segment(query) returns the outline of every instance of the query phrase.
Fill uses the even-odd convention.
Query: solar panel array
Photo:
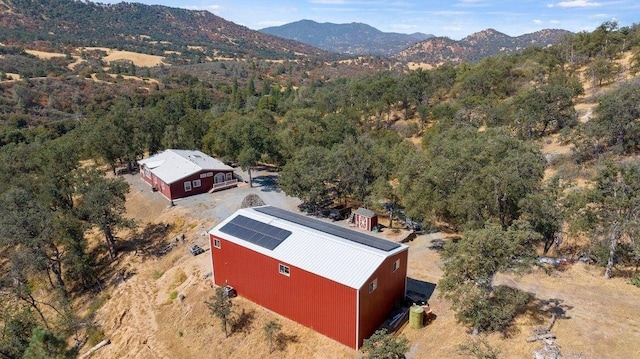
[[[400,247],[400,244],[379,238],[360,232],[355,231],[308,217],[284,210],[276,207],[268,206],[253,208],[257,211],[266,214],[326,233],[380,250],[388,252]]]
[[[219,229],[220,231],[270,250],[274,249],[284,241],[292,232],[240,215],[238,215]]]

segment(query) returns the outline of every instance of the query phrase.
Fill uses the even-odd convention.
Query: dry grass
[[[417,69],[428,70],[432,69],[435,67],[432,65],[427,63],[413,62],[409,62],[407,65],[410,70],[419,70]]]
[[[132,62],[135,66],[142,67],[151,67],[158,66],[163,63],[163,57],[161,56],[144,54],[135,52],[114,50],[109,48],[99,47],[86,47],[82,49],[87,51],[94,50],[102,50],[108,54],[103,59],[106,63],[110,63],[112,61],[123,60],[127,60]]]
[[[21,80],[21,78],[20,74],[14,73],[5,73],[5,75],[10,79],[5,81],[17,81]]]
[[[186,254],[187,242],[160,258],[146,258],[129,253],[122,256],[121,261],[135,275],[108,290],[107,300],[96,313],[106,337],[113,342],[95,354],[93,358],[202,357],[229,358],[360,358],[359,353],[294,322],[279,316],[241,297],[233,299],[235,313],[245,318],[245,325],[226,339],[217,319],[210,314],[204,302],[214,294],[209,276],[210,262],[208,253],[195,257]],[[622,279],[604,280],[600,269],[579,264],[551,275],[539,270],[520,278],[502,275],[497,278],[498,282],[516,286],[535,295],[538,301],[556,300],[565,314],[553,328],[564,353],[579,353],[584,358],[632,358],[640,349],[640,325],[635,314],[640,310],[639,289],[628,284]],[[472,339],[466,328],[457,323],[448,301],[438,298],[436,290],[429,302],[437,319],[422,330],[404,326],[400,333],[410,339],[411,349],[408,358],[449,358],[459,356],[458,346]],[[167,234],[168,239],[175,235],[177,226],[190,238],[198,238],[197,227],[192,227],[194,217],[180,207],[169,208],[164,199],[154,205],[145,202],[140,194],[132,193],[127,209],[139,219],[172,224],[173,231]],[[433,239],[446,238],[438,234],[420,236],[410,243],[408,273],[410,278],[436,284],[442,274],[439,253],[431,248]],[[533,328],[545,322],[547,317],[535,311],[518,319],[516,328],[511,337],[505,339],[500,335],[490,335],[487,340],[495,347],[499,347],[504,358],[526,358],[541,345],[524,341]],[[267,321],[278,319],[283,325],[282,331],[288,339],[281,348],[270,355],[262,328]],[[388,230],[382,233],[390,240],[400,240],[407,232]],[[184,301],[172,300],[171,293],[185,295]]]
[[[67,56],[63,53],[60,53],[46,52],[34,50],[25,50],[26,53],[33,55],[41,59],[48,60],[49,60],[56,57],[63,57]]]

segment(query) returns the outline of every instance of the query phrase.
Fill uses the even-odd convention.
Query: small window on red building
[[[393,264],[393,272],[395,272],[399,269],[400,265],[400,259],[396,260]]]
[[[221,244],[219,239],[214,239],[213,243],[214,247],[219,249],[221,248]]]
[[[377,278],[370,283],[369,288],[369,293],[371,293],[376,290],[378,285],[378,281]]]
[[[187,191],[191,191],[192,187],[191,186],[191,181],[188,181],[184,182],[184,190]]]
[[[290,276],[290,268],[288,266],[281,264],[279,264],[279,273],[288,276]]]
[[[201,185],[201,180],[197,179],[199,180],[193,180],[193,186],[194,188],[202,186]]]

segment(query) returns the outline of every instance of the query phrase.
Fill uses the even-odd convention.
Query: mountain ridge
[[[0,5],[0,36],[7,43],[29,43],[56,42],[73,45],[92,46],[98,45],[130,50],[135,50],[155,54],[185,49],[189,46],[204,46],[223,56],[231,57],[292,58],[298,56],[327,56],[326,51],[304,44],[258,32],[224,19],[208,11],[200,10],[189,10],[158,5],[147,5],[136,3],[101,4],[81,1],[57,0],[4,0]]]
[[[545,47],[559,42],[572,32],[566,30],[558,29],[545,29],[515,37],[507,35],[492,28],[484,30],[471,34],[460,40],[455,40],[445,37],[436,37],[414,44],[393,57],[401,61],[420,62],[435,65],[446,63],[476,62],[486,57],[504,54],[514,54],[529,46],[536,46]]]
[[[434,35],[418,33],[406,34],[391,32],[383,32],[367,24],[357,22],[338,24],[328,22],[320,23],[310,20],[305,19],[279,26],[267,27],[257,31],[305,43],[327,51],[343,54],[354,55],[375,55],[390,56],[418,42],[434,36]]]

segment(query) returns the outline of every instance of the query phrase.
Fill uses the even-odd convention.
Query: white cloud
[[[538,19],[534,19],[533,22],[535,24],[539,25],[543,23],[543,21]]]
[[[602,5],[601,3],[589,1],[590,0],[573,0],[569,1],[563,1],[556,4],[548,4],[547,6],[551,8],[554,7],[568,8],[579,7],[597,7]]]

